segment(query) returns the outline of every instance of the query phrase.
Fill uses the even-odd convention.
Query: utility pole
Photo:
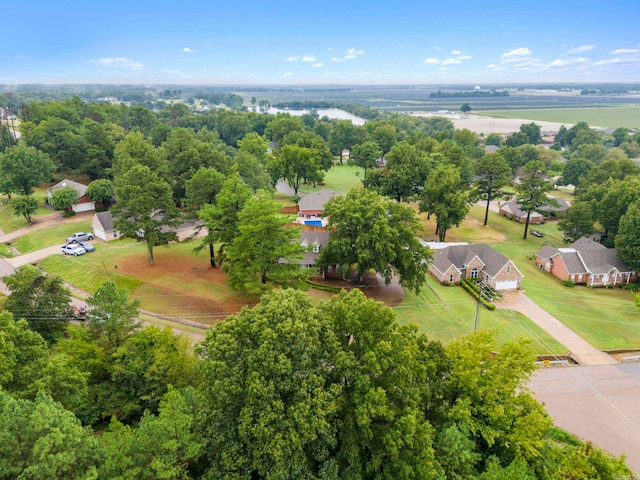
[[[483,291],[483,281],[480,282],[480,289],[476,310],[474,324],[474,331],[476,331],[478,327],[479,313],[480,308],[481,304],[481,300]]]

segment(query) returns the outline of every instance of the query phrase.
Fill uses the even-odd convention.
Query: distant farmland
[[[520,118],[541,121],[545,121],[572,124],[584,121],[591,125],[606,128],[616,128],[620,127],[635,128],[640,128],[640,106],[636,105],[625,105],[627,106],[587,108],[564,108],[542,109],[503,110],[481,111],[474,109],[474,113],[502,118]]]

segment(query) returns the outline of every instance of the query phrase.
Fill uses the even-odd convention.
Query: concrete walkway
[[[48,257],[55,254],[61,254],[61,245],[56,245],[18,256],[5,258],[4,261],[12,267],[16,268],[26,264],[30,264],[35,263]]]
[[[617,364],[616,360],[609,355],[597,349],[561,322],[540,307],[521,291],[503,293],[501,300],[495,303],[500,307],[514,310],[524,314],[555,339],[569,349],[571,357],[581,365],[608,365]]]

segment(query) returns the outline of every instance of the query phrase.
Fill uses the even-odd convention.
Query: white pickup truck
[[[93,240],[94,238],[93,234],[89,233],[82,232],[79,232],[75,233],[71,236],[66,238],[66,242],[69,243],[76,243],[82,241],[84,241]]]

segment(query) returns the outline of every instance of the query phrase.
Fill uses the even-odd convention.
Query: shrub
[[[575,282],[571,280],[564,280],[563,282],[562,280],[562,285],[566,287],[573,287],[575,286]]]
[[[461,281],[461,285],[474,299],[478,300],[479,294],[479,289],[476,284],[472,281],[468,279],[464,279]],[[493,311],[496,309],[496,305],[487,301],[484,297],[479,300],[488,310]]]

